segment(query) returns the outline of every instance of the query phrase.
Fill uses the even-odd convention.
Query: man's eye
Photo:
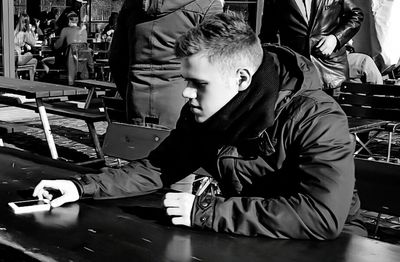
[[[194,88],[196,88],[197,89],[206,87],[207,83],[203,82],[202,82],[187,80],[188,86]]]

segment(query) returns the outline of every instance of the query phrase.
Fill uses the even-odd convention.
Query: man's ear
[[[250,84],[252,79],[252,75],[248,69],[246,68],[241,68],[237,70],[237,74],[238,80],[239,91],[243,91],[247,89],[248,88]]]

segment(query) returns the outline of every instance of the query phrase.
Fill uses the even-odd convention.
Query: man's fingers
[[[39,193],[44,193],[44,191],[47,191],[43,188],[48,188],[59,189],[58,186],[58,185],[55,181],[57,180],[42,180],[35,188],[33,194],[34,197],[38,197],[39,195]]]
[[[177,225],[187,225],[187,223],[186,223],[184,218],[182,217],[174,217],[171,219],[172,223],[172,224]]]
[[[63,195],[51,201],[50,203],[52,207],[58,207],[68,202],[72,202],[72,200],[68,198],[70,197],[67,195]]]
[[[167,208],[170,207],[178,207],[179,205],[178,201],[173,199],[164,199],[163,204],[165,205],[163,206]]]
[[[183,193],[173,193],[169,192],[171,193],[166,193],[165,195],[165,199],[169,199],[178,200],[182,198]]]
[[[183,209],[170,207],[166,209],[166,211],[167,215],[172,216],[180,216],[184,215],[182,214],[182,210]]]

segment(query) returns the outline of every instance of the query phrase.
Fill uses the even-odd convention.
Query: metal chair
[[[400,130],[400,87],[393,85],[366,84],[345,82],[341,86],[339,96],[337,100],[349,118],[349,123],[350,131],[354,136],[360,147],[354,152],[357,156],[363,149],[367,151],[370,156],[375,156],[368,146],[372,140],[376,138],[380,132],[385,131],[389,133],[388,140],[388,147],[386,161],[389,162],[391,157],[392,141],[392,134]],[[370,131],[377,131],[365,141],[360,138],[360,134],[369,134]]]
[[[88,67],[93,67],[93,57],[91,49],[89,49],[87,43],[71,43],[68,47],[66,53],[67,59],[68,81],[68,85],[73,85],[78,73],[85,74],[82,78],[88,78],[89,71]]]

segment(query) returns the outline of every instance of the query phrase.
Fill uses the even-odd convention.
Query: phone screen
[[[43,200],[28,200],[30,201],[26,201],[14,202],[15,205],[19,207],[23,207],[35,205],[44,205],[49,203]]]

